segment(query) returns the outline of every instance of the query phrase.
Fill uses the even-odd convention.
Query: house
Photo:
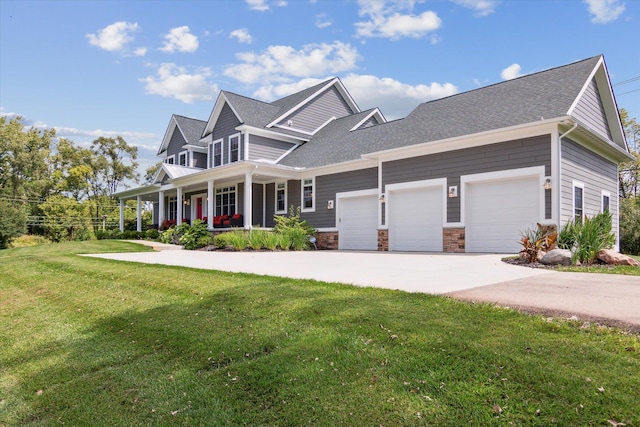
[[[213,233],[231,226],[273,227],[273,215],[286,214],[289,206],[301,206],[302,217],[318,230],[318,245],[329,249],[517,253],[521,232],[539,223],[561,227],[570,220],[608,210],[612,213],[614,230],[618,231],[618,164],[630,158],[603,56],[598,56],[422,104],[405,118],[388,122],[378,108],[362,111],[337,77],[273,102],[264,102],[225,91],[220,92],[207,122],[173,115],[157,155],[165,161],[152,184],[119,192],[122,213],[124,200],[137,199],[139,210],[142,202],[153,202],[155,222],[205,219]]]

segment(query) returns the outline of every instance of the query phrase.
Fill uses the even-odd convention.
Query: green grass
[[[640,338],[617,330],[560,320],[550,320],[488,305],[468,304],[440,297],[316,282],[128,263],[76,256],[80,253],[133,250],[141,246],[121,242],[95,241],[0,250],[0,425],[21,426],[60,425],[91,426],[100,425],[313,426],[526,425],[612,425],[607,420],[640,426]]]

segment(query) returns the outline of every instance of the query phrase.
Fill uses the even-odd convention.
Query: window
[[[240,158],[239,154],[240,146],[240,135],[235,135],[230,137],[229,138],[228,161],[230,163],[237,162]]]
[[[286,199],[286,182],[280,182],[276,184],[276,195],[275,193],[276,198],[275,203],[276,209],[276,213],[286,213],[287,200]]]
[[[233,216],[236,212],[236,187],[234,186],[225,187],[216,189],[215,202],[215,215],[218,216],[222,215],[226,215]]]
[[[573,185],[574,189],[574,204],[573,202],[574,210],[574,220],[577,222],[581,222],[583,218],[584,214],[584,184],[574,181]]]
[[[170,156],[165,159],[165,163],[170,164],[174,164],[175,162],[175,155],[171,155],[173,156]]]
[[[178,164],[182,166],[189,166],[189,160],[188,162],[189,156],[189,155],[188,151],[183,151],[178,154]]]
[[[302,211],[314,211],[314,179],[304,179],[302,182]]]
[[[177,220],[177,198],[175,197],[169,197],[168,200],[168,212],[167,219],[170,220]]]
[[[220,166],[222,163],[222,144],[223,140],[217,140],[209,144],[208,155],[209,168]]]
[[[601,208],[602,212],[608,212],[610,208],[610,193],[606,191],[602,191],[602,204]]]

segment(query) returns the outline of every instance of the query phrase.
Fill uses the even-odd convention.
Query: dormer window
[[[237,162],[240,158],[240,134],[229,137],[228,162],[229,163]]]
[[[222,148],[223,140],[219,139],[209,144],[208,151],[208,167],[211,168],[219,166],[222,164]]]
[[[169,156],[165,159],[165,163],[168,164],[175,164],[175,155],[171,155],[173,156]]]
[[[187,151],[183,151],[178,154],[178,165],[183,166],[190,166],[189,163],[189,152]]]

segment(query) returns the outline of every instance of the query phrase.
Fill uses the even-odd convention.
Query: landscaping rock
[[[604,249],[599,251],[597,255],[597,259],[607,264],[612,265],[621,265],[636,266],[640,266],[640,262],[630,257],[623,254],[618,253],[612,250]]]
[[[541,263],[547,265],[560,265],[567,266],[571,265],[571,251],[563,249],[553,249],[544,255],[541,260]]]

